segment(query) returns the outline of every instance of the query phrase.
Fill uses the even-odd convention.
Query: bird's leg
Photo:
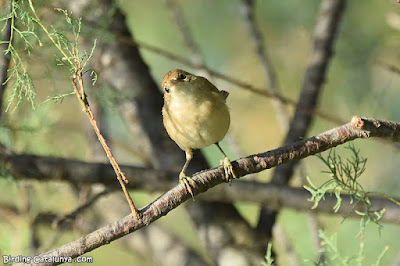
[[[222,165],[224,166],[225,176],[225,181],[228,182],[232,183],[232,179],[234,178],[235,179],[237,178],[233,170],[233,167],[228,157],[225,153],[220,146],[218,142],[215,144],[222,153],[225,156],[223,160],[220,161],[220,165]]]
[[[185,151],[186,155],[186,161],[179,175],[179,181],[186,189],[191,195],[193,199],[193,196],[192,187],[197,187],[196,183],[190,177],[186,176],[185,172],[190,162],[193,157],[193,154],[191,149],[189,149]]]

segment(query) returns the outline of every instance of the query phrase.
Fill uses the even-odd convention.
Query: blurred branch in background
[[[333,114],[324,112],[315,108],[311,108],[304,106],[297,102],[291,99],[280,94],[273,95],[268,92],[263,88],[257,87],[253,85],[240,80],[228,75],[217,72],[207,67],[207,70],[212,76],[220,79],[225,81],[256,94],[261,96],[275,99],[285,104],[296,107],[298,110],[302,111],[307,114],[311,115],[316,116],[322,119],[333,123],[337,125],[344,124],[345,121],[337,117]],[[139,48],[150,51],[156,54],[158,54],[175,61],[179,62],[188,66],[195,69],[201,69],[205,67],[202,65],[198,65],[194,64],[190,61],[185,58],[162,49],[152,45],[136,40],[130,40],[126,38],[119,36],[120,40],[127,45],[136,46]],[[392,146],[397,149],[400,149],[399,145],[393,144]]]
[[[207,68],[202,56],[199,50],[187,25],[184,20],[184,14],[180,8],[176,0],[165,0],[167,8],[168,8],[180,32],[184,42],[186,46],[189,50],[191,55],[190,58],[191,63],[195,65],[202,66],[199,70],[199,74],[204,76],[208,79],[212,78],[211,74]]]
[[[2,53],[0,57],[0,117],[2,116],[4,111],[3,108],[3,104],[4,100],[3,98],[6,87],[5,83],[7,79],[8,70],[10,62],[10,54],[8,53],[6,54],[3,52]],[[1,44],[0,46],[2,51],[5,51],[8,49],[8,46],[11,41],[11,21],[9,20],[8,19],[2,31],[1,36]],[[2,9],[1,17],[2,16],[6,15],[2,13],[6,11],[10,13],[10,10]],[[5,6],[10,5],[3,2],[1,6]],[[6,1],[6,0],[1,1],[4,2],[8,2],[12,0],[10,0]]]
[[[155,168],[162,168],[166,165],[170,167],[178,167],[179,163],[182,159],[178,148],[169,138],[162,124],[162,118],[160,112],[163,103],[162,96],[155,81],[150,74],[150,69],[143,60],[136,47],[126,46],[120,39],[132,40],[133,38],[126,25],[125,16],[117,9],[111,19],[108,30],[116,35],[116,40],[112,43],[103,41],[99,43],[100,54],[96,61],[98,62],[98,66],[102,71],[100,77],[100,81],[111,88],[116,95],[132,95],[132,97],[124,97],[117,100],[117,107],[128,129],[134,137],[139,134],[143,138],[142,142],[146,143],[146,147],[145,151],[152,164]],[[111,1],[103,1],[102,3],[105,10],[111,5]]]
[[[333,208],[337,203],[336,198],[332,195],[327,194],[324,201],[319,202],[317,209],[311,210],[313,203],[309,201],[310,193],[302,188],[295,188],[288,186],[244,180],[240,182],[234,182],[231,187],[222,185],[216,187],[204,194],[200,194],[196,199],[207,201],[216,201],[228,203],[241,202],[251,202],[277,210],[281,208],[287,208],[302,211],[317,213],[324,213],[334,215],[340,215],[354,217],[359,217],[353,211],[354,205],[350,203],[351,199],[348,195],[342,193],[343,202],[340,209],[335,213]],[[100,169],[109,168],[106,164],[98,163],[91,163],[52,158],[52,161],[44,162],[49,158],[43,158],[39,156],[25,155],[16,155],[13,161],[25,161],[24,164],[31,165],[32,169],[27,169],[26,172],[10,169],[19,174],[19,179],[37,180],[41,182],[46,182],[50,180],[57,182],[68,182],[72,183],[78,180],[82,183],[94,185],[100,183],[107,185],[108,189],[97,194],[90,199],[86,204],[79,206],[68,214],[54,216],[51,223],[57,226],[72,219],[78,214],[87,210],[87,208],[108,193],[118,190],[118,186],[111,186],[113,174],[112,169],[105,171],[98,171],[100,175],[92,174],[91,169]],[[156,178],[162,179],[163,172],[152,169],[129,166],[120,166],[129,173],[133,171],[143,178],[143,182],[137,183],[130,182],[128,188],[134,189],[145,190],[151,192],[165,191],[177,185],[175,181],[155,183]],[[369,196],[374,210],[386,209],[385,214],[380,221],[389,223],[400,224],[400,209],[397,204],[386,198],[379,196]],[[37,165],[41,165],[41,168],[47,168],[48,175],[43,175],[42,177],[32,176],[28,176],[29,172],[34,172]],[[3,211],[15,209],[15,207],[9,206],[4,206],[0,209]],[[76,169],[75,175],[66,169],[73,165]],[[57,171],[60,173],[59,178],[55,180],[52,173]],[[176,173],[170,173],[171,176],[176,176]],[[151,175],[154,180],[148,179]],[[359,211],[364,211],[360,207]],[[5,218],[10,215],[4,215]]]
[[[302,105],[294,100],[291,99],[278,93],[273,94],[265,90],[265,88],[261,88],[240,80],[236,78],[213,70],[202,65],[193,64],[190,60],[175,54],[169,52],[155,46],[136,40],[122,39],[121,41],[128,45],[137,46],[140,48],[154,52],[172,60],[182,63],[192,68],[196,69],[200,69],[206,68],[209,73],[214,77],[225,81],[235,85],[241,88],[261,96],[271,98],[288,105],[293,106],[301,110],[306,113],[315,115],[333,123],[338,124],[343,124],[344,122],[340,118],[317,109],[318,108],[311,108]]]
[[[254,15],[255,9],[255,5],[254,0],[242,0],[242,12],[252,38],[255,45],[259,60],[260,60],[264,69],[269,85],[269,92],[274,96],[278,95],[280,91],[278,79],[274,68],[268,57],[263,39],[266,39],[266,34],[262,35],[260,30],[257,26]],[[274,232],[277,232],[274,236],[276,242],[281,243],[289,260],[291,265],[299,265],[300,262],[294,253],[290,243],[281,224],[276,223]],[[284,103],[278,100],[274,100],[273,102],[280,125],[284,134],[287,134],[290,122],[286,107]],[[305,176],[304,167],[300,163],[298,168],[301,168],[302,175]],[[312,229],[314,235],[318,235],[318,231],[317,227]],[[314,217],[314,223],[317,224]],[[315,243],[321,242],[319,241]]]
[[[310,58],[299,97],[298,104],[308,109],[316,109],[318,99],[325,77],[328,65],[331,59],[334,40],[336,36],[336,32],[345,6],[345,0],[325,0],[321,2],[319,13],[314,31],[312,52]],[[312,114],[305,112],[297,107],[291,122],[289,128],[284,144],[288,144],[296,142],[299,138],[303,138],[306,134],[312,121]],[[258,232],[264,236],[267,240],[271,238],[272,234],[272,228],[276,220],[277,211],[266,208],[262,208],[260,212],[257,228]],[[278,184],[287,184],[292,176],[297,162],[292,162],[275,169],[271,182]]]
[[[263,43],[263,37],[260,32],[256,24],[254,16],[254,0],[242,0],[242,11],[244,15],[244,19],[248,27],[257,51],[258,56],[266,73],[267,79],[269,83],[269,91],[273,98],[275,98],[274,104],[281,127],[286,134],[289,124],[289,117],[286,109],[285,108],[284,103],[277,98],[276,97],[280,92],[277,76],[274,68],[267,55],[266,50]]]
[[[273,230],[273,234],[277,244],[282,249],[283,249],[285,255],[285,259],[289,262],[291,266],[302,266],[301,261],[300,259],[293,248],[293,244],[290,240],[283,227],[281,223],[276,223],[274,226]],[[274,257],[275,259],[276,255],[275,253]]]

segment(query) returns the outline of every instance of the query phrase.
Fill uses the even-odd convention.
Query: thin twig
[[[116,190],[116,188],[107,188],[93,196],[83,204],[79,206],[68,214],[58,218],[57,219],[54,223],[57,227],[64,223],[70,220],[74,220],[77,216],[81,214],[85,211],[102,197]]]
[[[40,22],[39,24],[40,20],[33,5],[32,0],[28,0],[29,4],[29,5],[36,20],[36,21],[49,38],[50,40],[53,44],[59,51],[63,56],[63,59],[68,61],[71,64],[69,65],[74,65],[70,58],[65,52],[62,48],[59,43],[56,42],[55,38],[52,37],[52,36],[45,26],[41,23]]]
[[[190,59],[193,64],[198,65],[205,66],[204,61],[196,44],[195,43],[188,27],[184,20],[184,15],[179,6],[176,2],[176,0],[166,0],[167,7],[171,13],[171,16],[174,20],[183,38],[185,44],[188,48],[191,53]],[[201,69],[204,73],[207,78],[210,78],[211,76],[207,68],[205,67]]]
[[[117,176],[117,178],[127,199],[134,218],[139,219],[139,215],[131,197],[130,196],[128,191],[125,185],[128,182],[124,174],[121,170],[105,140],[101,133],[90,107],[85,94],[83,84],[82,74],[80,70],[81,68],[79,60],[75,60],[75,63],[77,71],[73,77],[71,77],[71,81],[75,91],[77,97],[82,106],[83,110],[87,115],[101,144],[103,147],[106,154],[110,161],[111,165],[112,165]],[[79,91],[76,84],[77,80],[79,85],[80,89]],[[74,55],[75,57],[75,50],[73,50]]]
[[[260,32],[255,22],[254,15],[254,0],[242,0],[242,8],[245,20],[248,27],[257,51],[258,56],[262,64],[264,70],[266,74],[267,79],[269,83],[269,91],[273,96],[279,95],[280,90],[278,82],[274,68],[267,55],[266,50],[263,43],[263,37]],[[285,108],[284,103],[279,100],[272,101],[275,106],[280,124],[285,133],[288,129],[289,125],[289,117],[286,109]]]
[[[381,61],[377,61],[376,63],[380,66],[388,70],[397,74],[400,74],[400,69],[399,67],[389,63]]]
[[[33,5],[32,0],[28,0],[31,10],[36,20],[36,22],[42,29],[46,34],[53,44],[63,56],[64,60],[67,60],[72,67],[74,68],[75,72],[70,78],[76,95],[78,99],[82,106],[83,110],[87,115],[92,126],[116,174],[119,182],[126,197],[134,218],[136,219],[140,219],[139,215],[131,197],[130,196],[127,190],[124,182],[128,182],[124,174],[121,170],[105,140],[101,133],[90,107],[84,90],[82,72],[87,61],[83,63],[83,67],[81,64],[79,53],[76,49],[77,47],[71,47],[72,59],[66,54],[64,50],[61,46],[47,29],[41,22],[39,18]],[[91,53],[88,58],[89,58],[93,55]],[[75,44],[77,46],[77,39]],[[63,14],[66,16],[68,14]],[[92,53],[94,51],[92,48]]]
[[[77,216],[81,214],[100,199],[102,197],[117,189],[113,188],[111,189],[106,189],[96,194],[83,204],[79,206],[68,214],[62,216],[45,214],[43,215],[38,215],[33,224],[38,224],[44,219],[40,218],[43,216],[47,218],[47,223],[51,223],[52,227],[56,227],[58,230],[50,237],[48,239],[45,244],[40,247],[39,252],[43,252],[52,246],[62,237],[64,231],[71,227],[72,223],[77,217]]]

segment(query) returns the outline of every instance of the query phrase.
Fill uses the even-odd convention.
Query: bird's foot
[[[184,172],[181,172],[179,176],[179,181],[185,188],[190,194],[194,201],[194,195],[192,189],[193,188],[197,187],[197,185],[193,180],[193,179],[187,176],[186,176]]]
[[[237,178],[233,170],[233,167],[228,157],[225,157],[224,159],[220,161],[220,165],[223,165],[225,173],[225,181],[230,183],[231,185],[232,183],[232,179],[236,179]]]

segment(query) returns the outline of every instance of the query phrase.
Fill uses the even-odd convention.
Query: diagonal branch
[[[76,95],[94,130],[108,158],[116,174],[118,180],[124,193],[127,200],[132,213],[135,218],[139,219],[140,217],[135,206],[133,201],[125,185],[128,181],[125,176],[125,174],[121,171],[120,167],[117,162],[105,140],[101,133],[93,114],[88,101],[84,90],[82,72],[82,67],[79,60],[73,48],[73,54],[75,57],[74,63],[75,65],[76,71],[75,75],[71,77],[71,81]],[[79,90],[77,84],[78,82]]]
[[[314,31],[314,38],[312,51],[304,78],[298,104],[306,109],[316,109],[318,99],[325,77],[329,63],[332,57],[333,46],[339,24],[345,5],[346,0],[325,0],[321,2],[319,14]],[[305,136],[313,118],[313,113],[304,112],[301,108],[297,108],[294,116],[290,124],[284,143],[288,144],[292,143]],[[260,217],[257,226],[257,230],[267,238],[271,235],[272,227],[275,222],[277,212],[263,208],[260,213]],[[283,184],[287,184],[292,176],[297,162],[293,162],[275,169],[272,179],[272,183]]]
[[[269,90],[271,94],[275,96],[279,94],[279,86],[275,71],[271,62],[266,53],[265,48],[263,44],[262,35],[260,31],[255,22],[254,15],[254,0],[242,0],[242,8],[244,15],[246,24],[247,24],[253,40],[255,44],[258,56],[261,62],[269,82]],[[286,132],[288,128],[289,118],[283,102],[277,99],[274,103],[280,123],[282,129]]]
[[[354,116],[351,122],[342,126],[327,131],[314,137],[291,144],[272,151],[248,156],[232,162],[235,172],[238,178],[246,175],[250,173],[255,173],[290,162],[295,161],[320,152],[358,138],[380,137],[389,139],[398,142],[400,141],[400,124],[386,121],[362,118]],[[40,255],[42,257],[76,257],[142,228],[155,221],[180,205],[191,197],[182,185],[178,185],[165,193],[151,203],[139,210],[142,219],[135,220],[129,215],[115,222],[97,230],[77,240],[56,249]],[[224,182],[224,171],[222,167],[213,169],[196,174],[193,179],[197,184],[198,188],[193,191],[195,195],[203,193],[213,187]]]
[[[321,90],[332,54],[333,45],[340,18],[344,8],[345,0],[326,0],[321,3],[320,15],[317,24],[315,28],[313,49],[305,75],[299,99],[299,105],[312,109],[316,107],[318,98]],[[312,114],[305,112],[301,109],[297,108],[284,143],[287,144],[292,143],[305,136],[312,120]],[[274,173],[273,180],[281,182],[287,182],[292,175],[293,165],[288,165],[287,167],[281,168]]]
[[[190,59],[193,64],[205,66],[204,61],[196,44],[188,27],[183,18],[184,15],[181,9],[176,0],[166,0],[166,5],[169,10],[171,14],[171,17],[175,20],[175,24],[176,24],[183,38],[184,42],[186,46],[189,50],[191,54]],[[204,66],[205,74],[209,77],[209,73]]]

